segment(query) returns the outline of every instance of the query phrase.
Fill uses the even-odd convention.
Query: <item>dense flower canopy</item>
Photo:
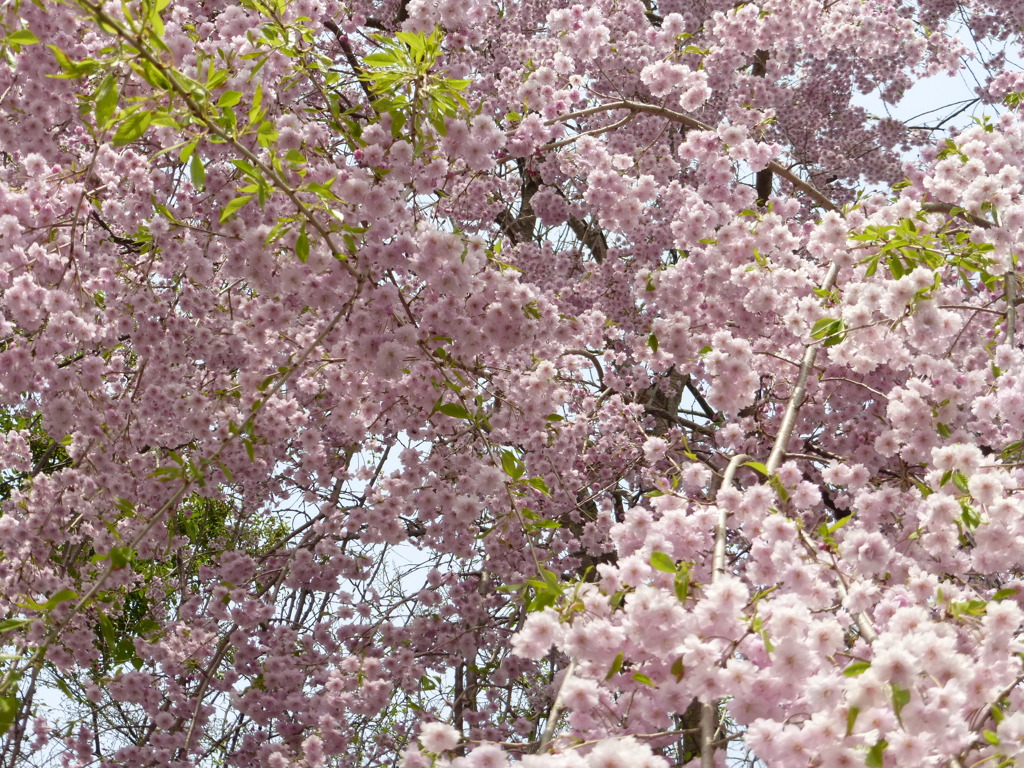
[[[1024,238],[1024,75],[1011,62],[1021,53],[1024,4],[1010,0],[600,0],[584,5],[567,0],[9,0],[0,15],[0,712],[0,765],[483,768],[709,768],[756,758],[769,767],[1006,766],[1024,763],[1024,353],[1018,344],[1018,249]],[[978,98],[913,124],[868,113],[866,94],[885,110],[919,79],[971,71]],[[944,124],[965,107],[988,115],[953,133]]]

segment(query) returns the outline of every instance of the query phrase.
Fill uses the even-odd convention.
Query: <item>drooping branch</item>
[[[621,100],[568,113],[546,121],[546,126],[609,111],[626,110],[631,112],[658,115],[691,129],[706,131],[714,131],[712,127],[690,116],[663,106],[628,100]],[[813,185],[802,179],[787,168],[775,162],[770,162],[767,167],[772,172],[806,194],[820,207],[830,211],[839,211],[839,207]]]
[[[781,465],[785,457],[787,445],[794,429],[799,412],[805,397],[807,380],[813,370],[819,345],[814,342],[806,346],[796,381],[787,403],[773,446],[766,464],[767,473],[772,476]],[[832,263],[820,288],[827,292],[834,286],[839,270],[837,264]]]
[[[539,754],[545,751],[553,739],[558,719],[563,708],[563,694],[567,683],[573,675],[576,665],[575,660],[570,660],[565,670],[556,695],[548,714],[545,728],[538,747],[537,752]]]
[[[713,702],[704,702],[702,706],[701,719],[701,768],[714,768],[714,738],[717,727],[717,705]],[[712,565],[711,584],[716,583],[725,570],[725,555],[728,526],[728,511],[720,506],[718,512],[718,520],[716,525]],[[751,459],[747,454],[737,454],[731,458],[723,474],[720,488],[731,488],[737,470],[743,463]]]

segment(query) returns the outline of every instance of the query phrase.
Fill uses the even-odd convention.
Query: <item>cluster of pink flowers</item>
[[[964,67],[963,24],[993,47],[1021,45],[1021,8],[1005,0],[892,2],[545,2],[297,0],[275,7],[224,0],[128,5],[40,0],[0,15],[0,587],[1,761],[90,766],[297,768],[399,764],[407,768],[641,768],[729,764],[742,748],[770,767],[1008,764],[1024,757],[1024,500],[1024,367],[1018,271],[1024,233],[1024,143],[1019,74],[997,54],[978,93],[1006,101],[1002,115],[948,135],[866,115],[856,100],[868,91],[894,103],[918,79]]]

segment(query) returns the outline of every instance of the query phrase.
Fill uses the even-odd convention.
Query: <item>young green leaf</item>
[[[636,682],[652,687],[657,687],[651,678],[645,674],[637,672],[630,676]]]
[[[119,96],[116,77],[111,73],[105,77],[97,88],[94,96],[95,102],[94,112],[96,124],[100,129],[106,126],[113,116],[117,106]]]
[[[231,200],[225,207],[220,216],[220,223],[224,222],[239,210],[250,202],[255,197],[252,195],[244,195]]]
[[[685,675],[685,668],[682,657],[678,657],[673,663],[670,670],[678,683]]]
[[[9,44],[19,46],[25,46],[35,44],[40,42],[37,36],[29,28],[23,28],[8,35],[3,41]]]
[[[620,651],[617,655],[610,669],[605,678],[605,680],[609,680],[622,669],[624,662],[624,657],[623,652]]]
[[[217,102],[217,107],[231,107],[236,105],[241,101],[242,93],[238,91],[229,90],[222,93]]]
[[[875,743],[868,751],[865,761],[866,768],[883,768],[884,758],[884,753],[888,745],[887,741],[883,739]]]
[[[0,734],[6,733],[13,724],[21,704],[16,696],[5,696],[0,698]]]
[[[854,662],[848,665],[843,671],[843,675],[849,677],[857,676],[863,673],[871,667],[870,663],[861,661],[862,662]]]
[[[153,112],[144,110],[140,110],[129,115],[121,123],[114,135],[112,142],[115,146],[120,146],[125,145],[140,138],[146,131],[153,119]]]
[[[533,477],[526,480],[527,484],[546,496],[551,496],[550,491],[544,480],[539,477]]]
[[[436,411],[453,418],[464,419],[470,419],[471,415],[465,407],[457,403],[445,403],[437,408]]]
[[[199,153],[194,153],[191,155],[190,170],[190,178],[195,189],[201,191],[205,189],[205,168]]]
[[[656,570],[668,573],[676,573],[677,569],[675,561],[671,556],[663,552],[655,551],[650,555],[650,563]]]
[[[13,618],[0,621],[0,633],[6,632],[11,630],[16,629],[31,623],[33,619],[23,618]]]
[[[508,476],[514,480],[518,480],[525,472],[525,467],[522,462],[518,459],[513,452],[509,450],[504,450],[501,459],[503,469]]]
[[[852,707],[848,710],[846,722],[846,736],[850,736],[860,713],[860,709],[856,707]]]

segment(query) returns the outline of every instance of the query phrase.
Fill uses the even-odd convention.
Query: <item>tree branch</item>
[[[607,241],[602,231],[588,222],[570,216],[567,223],[570,228],[582,244],[589,249],[596,262],[601,263],[607,255]]]
[[[717,727],[717,703],[705,701],[702,705],[701,720],[701,768],[714,768],[714,738]],[[728,525],[728,511],[723,507],[719,507],[719,515],[716,527],[712,564],[711,584],[716,583],[725,570],[725,554]],[[743,462],[750,460],[747,454],[737,454],[730,459],[723,476],[720,489],[731,487],[736,471]]]
[[[666,107],[628,100],[621,100],[576,111],[545,121],[547,126],[604,112],[619,110],[658,115],[689,128],[704,131],[714,131],[712,127],[686,114],[672,110]],[[778,163],[772,161],[767,167],[775,174],[806,194],[821,207],[830,211],[839,211],[839,207],[815,187]]]
[[[552,740],[557,725],[557,721],[563,706],[562,702],[564,689],[568,681],[573,674],[576,666],[575,660],[570,660],[560,683],[559,688],[554,701],[548,714],[547,722],[537,750],[538,754],[543,753]]]
[[[769,476],[774,474],[784,459],[788,443],[793,431],[799,411],[805,397],[807,379],[814,368],[815,360],[819,346],[816,342],[808,345],[805,349],[796,382],[789,398],[769,457],[766,463],[766,468]],[[827,292],[834,286],[839,270],[837,264],[832,263],[820,288]]]

